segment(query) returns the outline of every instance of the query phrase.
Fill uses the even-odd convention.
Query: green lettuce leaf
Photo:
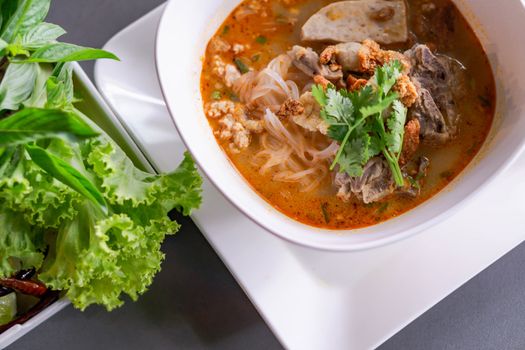
[[[146,291],[158,271],[164,258],[160,248],[166,234],[176,233],[180,226],[166,218],[162,220],[153,220],[146,226],[140,226],[125,214],[116,214],[109,217],[103,217],[90,202],[85,202],[75,220],[67,223],[61,228],[49,256],[39,276],[43,282],[55,289],[68,290],[67,295],[76,307],[82,310],[94,303],[105,305],[109,311],[123,304],[122,297],[124,293],[135,300]]]
[[[24,217],[18,213],[0,206],[0,278],[5,278],[22,269],[39,268],[42,264],[44,257],[42,246],[34,243],[39,241],[38,236],[42,237],[43,231],[33,227],[25,221]]]
[[[120,148],[106,137],[102,136],[73,146],[60,139],[54,139],[45,146],[48,153],[65,160],[93,182],[99,188],[112,213],[106,216],[95,204],[49,175],[32,162],[26,152],[21,159],[17,159],[15,152],[5,152],[4,163],[17,165],[10,175],[6,173],[0,179],[0,195],[6,201],[0,209],[0,214],[11,219],[2,223],[7,227],[3,232],[17,231],[17,241],[13,243],[10,236],[0,234],[0,254],[5,257],[0,263],[0,276],[8,276],[23,266],[40,268],[39,279],[51,288],[66,291],[68,297],[78,309],[84,309],[93,304],[100,304],[111,310],[122,305],[124,294],[135,300],[146,291],[161,266],[164,256],[160,248],[166,236],[177,232],[180,226],[168,218],[168,212],[175,208],[187,215],[201,204],[201,179],[190,156],[186,156],[180,167],[173,173],[165,175],[154,175],[138,170]],[[42,254],[48,248],[46,259]]]
[[[64,291],[76,307],[83,309],[93,304],[100,304],[110,310],[122,305],[125,295],[135,300],[149,288],[165,257],[160,248],[165,236],[178,232],[179,224],[170,220],[168,213],[175,209],[188,216],[201,202],[201,179],[188,153],[178,169],[171,174],[155,175],[138,170],[124,152],[87,117],[74,108],[75,95],[71,61],[117,57],[105,51],[55,42],[65,31],[57,26],[43,22],[51,0],[0,0],[0,54],[8,64],[0,85],[0,203],[0,278],[9,276],[22,269],[36,268],[39,279],[52,289]]]
[[[29,155],[23,150],[7,153],[3,165],[0,169],[0,197],[4,208],[18,212],[28,224],[46,229],[58,228],[63,221],[73,219],[76,214],[75,205],[82,200],[81,195],[74,191],[45,172],[29,159]],[[72,151],[64,142],[57,140],[50,143],[48,150],[56,154],[61,154],[73,163],[74,156]]]

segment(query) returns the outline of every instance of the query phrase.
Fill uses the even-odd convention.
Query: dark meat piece
[[[348,201],[354,195],[366,204],[377,202],[393,193],[395,187],[391,172],[388,165],[384,159],[377,157],[370,160],[365,166],[362,177],[354,178],[345,173],[337,173],[335,177],[334,184],[339,189],[337,196],[344,201]]]
[[[310,48],[306,48],[296,45],[288,53],[294,64],[297,68],[307,75],[313,77],[316,75],[320,75],[334,83],[339,82],[343,77],[343,73],[341,67],[335,67],[331,65],[332,67],[320,64],[320,58],[318,54]],[[333,68],[337,69],[332,70]]]
[[[417,45],[404,54],[411,60],[411,70],[410,75],[418,90],[419,98],[414,106],[410,111],[410,117],[418,119],[421,125],[421,138],[425,141],[440,143],[446,142],[455,136],[460,115],[455,102],[462,97],[465,82],[463,66],[457,61],[447,57],[434,55],[426,45]]]
[[[419,99],[409,113],[410,117],[411,118],[419,120],[420,124],[420,135],[423,140],[439,144],[445,143],[451,139],[452,135],[448,127],[444,117],[431,95],[429,91],[425,89],[421,89],[419,93]]]

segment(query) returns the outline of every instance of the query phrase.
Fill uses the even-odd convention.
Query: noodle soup
[[[491,69],[482,47],[464,18],[451,1],[447,0],[364,0],[339,2],[312,0],[243,1],[230,15],[209,42],[203,64],[201,90],[207,117],[219,143],[239,172],[264,199],[293,219],[312,226],[333,229],[352,229],[370,226],[397,216],[429,199],[453,180],[471,161],[484,143],[492,123],[495,105],[495,85]]]

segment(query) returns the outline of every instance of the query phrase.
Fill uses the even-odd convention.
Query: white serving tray
[[[525,208],[522,199],[525,195],[525,159],[523,155],[516,164],[449,220],[414,237],[390,246],[358,253],[326,253],[297,246],[279,239],[265,231],[240,213],[206,179],[204,185],[204,205],[193,216],[194,221],[230,270],[274,333],[287,349],[369,349],[377,347],[434,305],[523,241],[525,237],[521,218],[525,217]],[[160,171],[172,171],[181,159],[184,147],[166,110],[157,80],[154,62],[154,46],[156,29],[163,7],[161,6],[114,37],[104,48],[119,55],[123,62],[99,61],[94,72],[96,83],[124,126],[153,166]]]
[[[83,101],[79,103],[78,107],[107,132],[132,158],[136,163],[149,171],[154,171],[149,163],[114,115],[113,113],[83,70],[76,62],[74,64],[75,90],[81,94]],[[49,306],[23,324],[14,326],[0,335],[0,349],[4,349],[53,316],[70,304],[68,298],[62,298]]]

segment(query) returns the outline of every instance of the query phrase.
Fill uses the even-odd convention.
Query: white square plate
[[[240,284],[275,334],[285,347],[292,349],[370,349],[378,346],[438,302],[520,243],[525,239],[521,218],[525,216],[522,199],[525,195],[525,157],[522,156],[514,166],[450,219],[424,233],[390,246],[358,253],[333,253],[316,251],[296,246],[281,240],[266,232],[240,213],[206,180],[204,186],[204,203],[202,208],[193,215],[193,219]],[[173,170],[181,159],[184,147],[166,110],[159,89],[154,64],[154,46],[156,29],[163,8],[160,7],[115,36],[104,48],[119,55],[123,62],[101,61],[96,64],[95,78],[98,86],[140,148],[157,170],[166,171]]]

